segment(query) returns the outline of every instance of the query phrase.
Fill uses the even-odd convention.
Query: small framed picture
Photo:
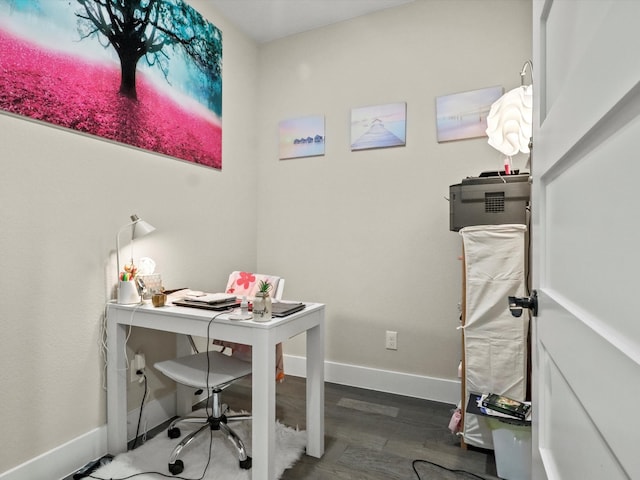
[[[324,155],[325,151],[325,121],[324,116],[318,115],[284,120],[279,123],[279,159],[288,159]]]
[[[487,118],[492,104],[503,95],[504,89],[501,85],[486,88],[436,97],[436,115],[437,139],[439,143],[457,140],[482,137],[486,136]]]
[[[404,146],[406,142],[406,102],[353,108],[351,112],[351,151],[358,150]]]

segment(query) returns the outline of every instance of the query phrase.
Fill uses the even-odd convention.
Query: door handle
[[[521,316],[524,308],[531,309],[533,317],[537,316],[538,310],[538,302],[537,291],[533,289],[532,296],[528,297],[521,297],[509,296],[508,299],[509,309],[512,315],[517,318]]]

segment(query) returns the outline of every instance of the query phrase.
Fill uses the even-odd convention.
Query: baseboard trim
[[[325,365],[325,381],[345,385],[436,401],[456,405],[460,398],[460,381],[436,378],[327,361]],[[101,457],[107,453],[107,427],[103,425],[22,464],[12,469],[0,474],[0,480],[63,479],[90,461]],[[152,400],[145,403],[140,431],[150,430],[173,417],[176,409],[175,395],[171,394],[159,399]],[[288,375],[306,377],[306,357],[285,355],[285,370]],[[127,431],[129,441],[135,437],[139,413],[139,406],[129,412],[127,418]],[[194,399],[194,404],[203,399],[202,396]]]
[[[460,401],[461,384],[459,380],[451,380],[359,366],[325,361],[325,381],[344,385],[430,400],[455,405]],[[306,357],[290,355],[285,355],[285,373],[295,376],[306,377]]]
[[[103,425],[63,444],[10,470],[0,474],[0,480],[63,479],[76,471],[90,461],[100,458],[107,453],[107,426]],[[140,430],[141,434],[146,430],[150,430],[166,421],[174,416],[176,405],[175,395],[171,394],[157,400],[149,400],[144,406]],[[129,441],[135,437],[140,409],[139,407],[127,413],[127,437]],[[199,401],[200,397],[196,397],[195,402]]]
[[[92,430],[30,460],[12,469],[0,474],[0,480],[62,479],[74,472],[91,460],[99,458],[107,452],[107,434],[105,425]]]

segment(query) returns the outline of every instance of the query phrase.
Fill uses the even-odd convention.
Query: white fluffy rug
[[[136,449],[116,456],[111,463],[95,471],[90,478],[116,479],[143,472],[157,472],[175,478],[181,478],[211,480],[251,480],[251,470],[240,469],[236,451],[221,432],[213,432],[213,445],[211,451],[211,462],[204,476],[202,476],[207,462],[210,437],[207,433],[200,434],[183,452],[181,457],[185,466],[183,473],[173,477],[168,470],[168,459],[173,449],[181,439],[193,430],[195,425],[181,424],[181,437],[177,439],[170,439],[165,430]],[[284,470],[293,466],[303,453],[306,443],[306,432],[293,429],[276,422],[275,468],[276,478],[280,478]],[[252,451],[251,444],[251,421],[231,422],[231,427],[242,439],[250,456]],[[139,480],[156,480],[163,477],[152,473],[133,477]],[[203,411],[195,412],[204,415]]]

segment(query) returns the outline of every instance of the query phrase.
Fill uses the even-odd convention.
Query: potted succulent
[[[269,321],[272,317],[272,301],[270,296],[270,292],[272,288],[272,284],[265,280],[261,280],[258,286],[258,291],[253,303],[253,315],[254,321]]]

